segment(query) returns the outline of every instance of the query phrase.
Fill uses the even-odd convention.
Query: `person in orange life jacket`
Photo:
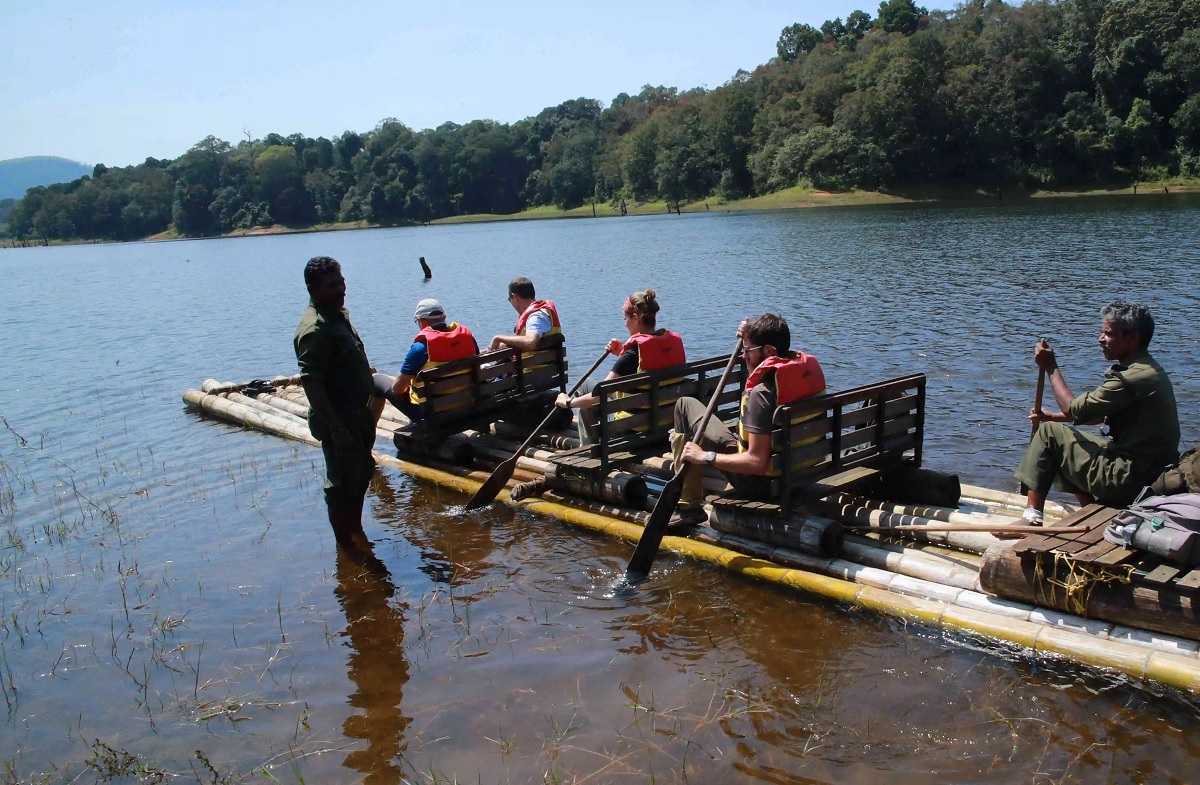
[[[753,498],[766,498],[769,494],[772,421],[776,407],[823,392],[826,386],[824,376],[817,359],[811,355],[790,351],[790,330],[785,320],[776,314],[766,314],[743,321],[738,330],[745,362],[749,371],[741,406],[741,417],[737,435],[715,418],[711,419],[698,445],[690,441],[708,405],[694,398],[683,398],[677,401],[674,416],[673,450],[677,456],[677,467],[683,462],[717,467],[723,472],[738,493]],[[680,510],[698,509],[703,497],[702,472],[689,472],[681,495]]]
[[[488,345],[488,351],[494,351],[506,347],[516,348],[522,352],[531,352],[547,343],[546,339],[557,336],[556,340],[561,340],[562,332],[557,311],[552,301],[536,299],[535,289],[531,280],[524,277],[517,277],[508,286],[508,301],[519,315],[513,334],[494,336]]]
[[[611,371],[605,376],[604,381],[644,371],[655,370],[685,363],[686,359],[682,338],[676,333],[663,329],[656,329],[656,316],[660,309],[654,289],[632,293],[623,303],[622,311],[630,338],[624,342],[614,337],[607,346],[609,353],[619,356]],[[579,409],[577,422],[581,444],[593,444],[597,418],[594,408],[599,400],[592,392],[598,382],[589,379],[574,398],[562,392],[556,400],[556,405],[563,409]]]
[[[430,363],[437,365],[478,354],[477,342],[469,329],[457,323],[447,323],[443,307],[437,299],[428,298],[419,301],[413,317],[420,329],[408,351],[398,375],[394,377],[379,372],[374,375],[376,395],[385,398],[415,423],[423,418],[419,399],[411,387],[417,374]]]

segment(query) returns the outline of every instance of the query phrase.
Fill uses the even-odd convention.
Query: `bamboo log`
[[[216,395],[211,395],[195,390],[187,390],[183,396],[184,401],[221,419],[315,445],[320,444],[311,434],[306,425],[300,423],[293,417],[263,412]]]
[[[945,523],[932,522],[927,524],[907,524],[874,526],[869,524],[853,525],[847,527],[855,530],[862,529],[875,530],[883,532],[893,531],[904,532],[967,532],[1045,534],[1081,533],[1088,531],[1090,527],[1085,525],[1073,526],[1048,526],[1013,524],[997,524]]]
[[[307,404],[301,404],[280,396],[268,393],[260,393],[255,399],[269,404],[273,406],[305,419],[308,417],[309,408]]]
[[[1200,640],[1200,600],[1191,594],[1181,592],[1169,584],[1154,586],[1136,582],[1124,583],[1119,580],[1122,568],[1110,568],[1100,575],[1100,565],[1078,564],[1069,559],[1055,559],[1054,554],[1031,554],[1024,559],[1007,543],[987,549],[980,572],[981,587],[986,591],[997,596],[1079,614],[1131,627]]]
[[[523,428],[508,422],[498,421],[492,425],[492,432],[499,438],[513,441],[518,444],[524,441],[528,436],[530,428]],[[556,449],[572,449],[580,446],[578,437],[562,432],[550,432],[539,435],[538,440]]]
[[[843,545],[843,529],[841,521],[803,512],[796,512],[785,518],[776,513],[763,514],[744,507],[717,506],[712,524],[714,529],[783,547],[818,556],[834,556],[840,553]]]
[[[216,393],[218,396],[262,412],[292,419],[307,426],[307,410],[304,416],[299,416],[291,411],[274,406],[267,402],[233,391],[233,392]]]
[[[1067,628],[1077,633],[1085,633],[1089,636],[1105,636],[1113,628],[1110,624],[1067,614],[1045,612],[1028,604],[997,599],[970,588],[962,588],[941,582],[945,576],[932,569],[929,574],[934,580],[897,573],[888,569],[839,558],[825,558],[776,547],[735,535],[725,534],[716,539],[719,545],[774,562],[807,570],[832,578],[848,581],[867,587],[960,609],[964,612],[987,612],[993,624],[1017,621],[1036,624],[1043,628]],[[864,550],[858,550],[858,556],[867,556]]]
[[[635,509],[643,509],[647,502],[647,486],[645,480],[639,475],[621,471],[612,472],[602,478],[586,478],[559,471],[559,466],[552,463],[547,466],[545,476],[550,486],[587,499],[594,499]]]
[[[1026,498],[1017,494],[973,485],[963,484],[962,489],[962,501],[976,501],[999,505],[1022,511],[1026,508]],[[1069,508],[1056,502],[1047,499],[1044,512],[1047,517],[1065,517],[1077,511],[1073,508]]]
[[[924,579],[947,586],[976,591],[980,591],[978,564],[964,564],[960,558],[940,558],[918,550],[902,547],[892,547],[856,536],[846,536],[843,546],[844,557],[867,566],[873,566],[911,577]]]
[[[963,513],[953,508],[923,505],[912,505],[874,499],[860,495],[839,493],[811,505],[819,509],[855,509],[878,510],[900,516],[911,516],[915,522],[927,520],[948,523],[1005,525],[1015,523],[1015,517],[982,513]]]
[[[937,522],[929,519],[878,510],[871,510],[855,507],[844,506],[836,508],[836,518],[848,524],[862,524],[874,529],[885,530],[900,524],[925,523],[932,524]],[[992,534],[972,531],[952,532],[925,531],[906,532],[907,536],[931,542],[938,543],[969,552],[982,553],[998,541]]]

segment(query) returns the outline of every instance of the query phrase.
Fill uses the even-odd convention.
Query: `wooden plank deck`
[[[1087,531],[1071,534],[1054,534],[1050,526],[1046,532],[989,548],[981,566],[981,586],[985,591],[1001,597],[1075,613],[1116,623],[1200,640],[1200,569],[1186,570],[1162,562],[1161,558],[1112,544],[1103,538],[1104,529],[1120,510],[1099,505],[1088,505],[1059,522],[1064,526],[1084,525]]]

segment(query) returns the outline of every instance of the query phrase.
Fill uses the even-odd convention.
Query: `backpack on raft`
[[[1112,543],[1159,556],[1165,561],[1180,567],[1192,567],[1200,564],[1200,493],[1178,493],[1173,495],[1144,498],[1115,516],[1104,530],[1104,538]]]
[[[1200,444],[1182,455],[1177,465],[1166,469],[1150,486],[1150,492],[1157,495],[1168,495],[1189,492],[1200,494]]]

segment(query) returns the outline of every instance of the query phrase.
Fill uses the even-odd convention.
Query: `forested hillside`
[[[90,171],[90,167],[75,161],[59,157],[49,156],[34,156],[0,161],[0,200],[21,198],[28,188],[73,181]]]
[[[8,229],[14,237],[134,239],[171,229],[184,236],[202,236],[261,226],[361,221],[383,224],[423,221],[460,214],[513,213],[532,206],[663,199],[672,202],[762,194],[801,183],[824,189],[894,190],[928,185],[994,188],[1056,188],[1120,184],[1179,175],[1200,177],[1200,0],[1046,0],[1015,6],[996,0],[973,0],[949,12],[928,13],[910,0],[886,0],[874,17],[861,10],[815,27],[799,24],[783,29],[771,61],[712,90],[646,86],[637,95],[620,94],[606,107],[594,98],[576,98],[509,125],[484,119],[417,132],[389,117],[367,132],[348,131],[333,139],[274,134],[234,145],[209,136],[175,160],[154,160],[123,169],[97,165],[91,177],[32,191],[12,208]]]

